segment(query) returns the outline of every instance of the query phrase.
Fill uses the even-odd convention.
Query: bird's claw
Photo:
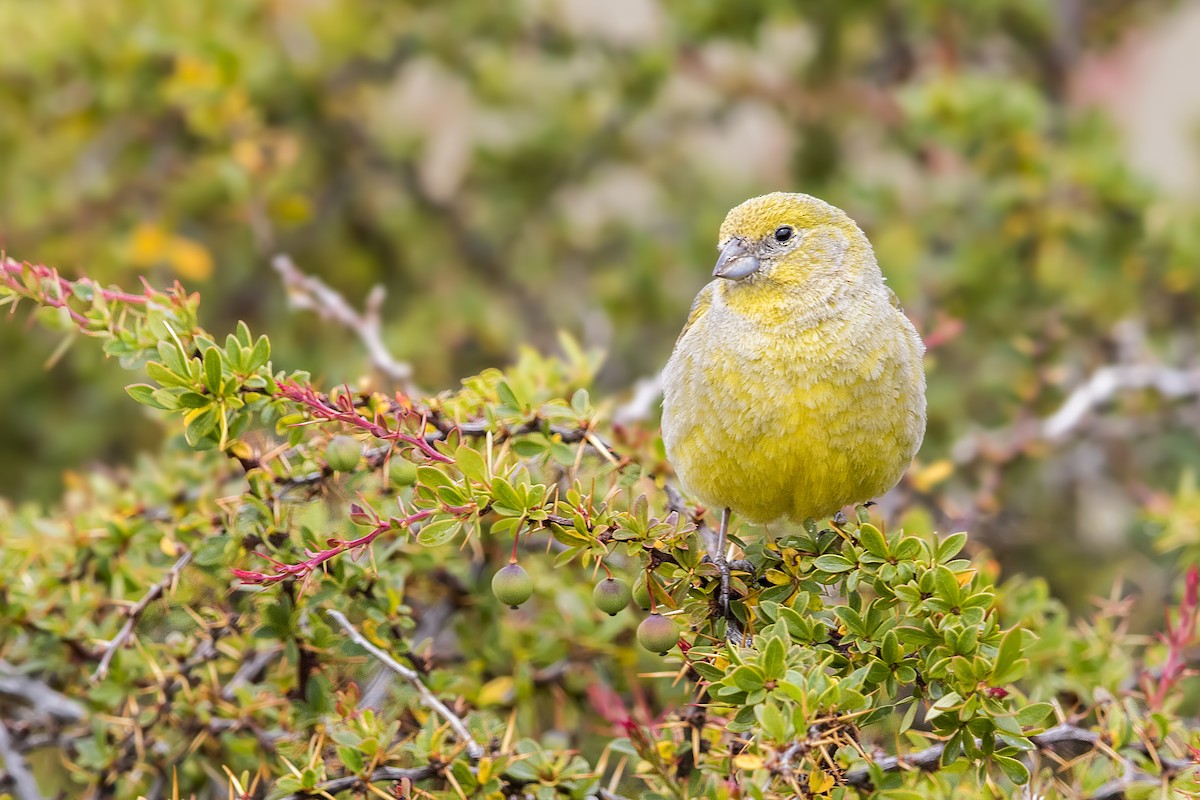
[[[718,604],[721,610],[722,615],[728,619],[729,615],[729,604],[730,594],[731,572],[729,562],[723,554],[718,554],[714,561],[720,575],[720,586],[718,594]]]

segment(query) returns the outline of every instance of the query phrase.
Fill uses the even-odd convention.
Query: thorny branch
[[[287,254],[279,254],[272,259],[272,266],[279,273],[291,305],[296,308],[312,310],[322,318],[335,321],[355,334],[364,345],[375,368],[396,382],[404,393],[415,394],[412,365],[395,359],[384,342],[382,334],[381,311],[387,292],[381,283],[374,286],[368,295],[361,313],[354,309],[343,296],[318,278],[302,272]]]
[[[16,297],[30,297],[36,302],[54,308],[64,309],[79,328],[85,332],[92,329],[89,320],[70,306],[68,300],[78,291],[94,293],[109,301],[143,305],[150,302],[153,290],[147,285],[147,294],[139,295],[104,288],[91,279],[84,278],[74,281],[61,277],[55,269],[39,264],[21,263],[3,256],[0,260],[0,279],[16,293]],[[27,273],[38,279],[40,285],[36,290],[24,284],[19,278]]]
[[[1169,612],[1165,632],[1158,635],[1167,648],[1167,661],[1155,679],[1150,673],[1143,674],[1142,681],[1148,707],[1152,710],[1161,710],[1169,692],[1184,675],[1187,665],[1186,651],[1194,642],[1196,634],[1197,616],[1200,611],[1200,568],[1193,564],[1187,571],[1185,579],[1185,592],[1179,607],[1178,620],[1172,623]]]
[[[441,716],[455,733],[464,746],[469,757],[475,762],[484,756],[484,749],[474,740],[463,721],[427,688],[416,671],[399,663],[386,652],[368,641],[349,621],[341,612],[333,609],[327,609],[327,614],[341,626],[356,644],[362,647],[378,659],[386,666],[410,682],[417,691],[425,705]]]
[[[346,552],[351,552],[367,547],[382,534],[392,530],[406,530],[412,525],[436,513],[441,509],[425,509],[402,518],[390,518],[386,520],[359,506],[352,510],[353,514],[369,514],[369,521],[373,526],[372,530],[360,537],[349,540],[330,538],[325,549],[319,551],[305,550],[306,560],[293,564],[286,564],[261,553],[255,553],[273,564],[275,570],[272,574],[235,568],[230,571],[237,577],[247,584],[272,584],[291,578],[304,578],[326,562]]]
[[[322,419],[342,422],[358,428],[382,440],[406,443],[413,446],[429,459],[443,463],[453,463],[453,459],[434,449],[424,436],[409,434],[399,429],[391,430],[382,422],[368,419],[357,412],[353,399],[346,393],[338,395],[335,400],[321,396],[310,386],[290,381],[278,382],[278,394],[299,405],[305,406],[312,414]]]
[[[179,574],[192,558],[191,551],[184,551],[162,580],[154,584],[140,600],[127,611],[127,620],[115,637],[106,644],[100,663],[91,678],[93,683],[103,680],[107,674],[114,655],[129,639],[138,620],[147,607],[156,599],[162,596],[177,578]]]

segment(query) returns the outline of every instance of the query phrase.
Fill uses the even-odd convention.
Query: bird
[[[746,200],[729,211],[719,231],[714,279],[699,292],[663,372],[661,433],[667,457],[683,489],[702,504],[721,513],[716,549],[710,556],[721,572],[720,604],[729,615],[728,531],[732,514],[758,524],[822,518],[881,495],[898,483],[920,447],[926,424],[924,344],[883,277],[867,236],[843,210],[807,194],[775,192]]]

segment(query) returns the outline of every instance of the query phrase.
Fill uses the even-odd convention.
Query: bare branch
[[[21,755],[13,745],[7,726],[0,719],[0,757],[13,784],[16,800],[43,800],[43,796],[40,792],[35,779]]]
[[[1041,427],[1042,435],[1052,441],[1060,439],[1076,427],[1090,411],[1113,398],[1117,393],[1123,391],[1153,389],[1165,398],[1172,399],[1200,394],[1200,370],[1179,370],[1161,365],[1137,364],[1104,367],[1094,372],[1086,382],[1074,390],[1064,403],[1055,413],[1043,420]]]
[[[19,672],[5,661],[0,660],[0,695],[22,700],[38,714],[45,714],[57,721],[65,723],[82,721],[86,716],[86,710],[81,704],[56,691],[43,682]]]
[[[90,680],[94,683],[103,680],[107,674],[114,655],[129,639],[138,620],[147,607],[156,599],[163,596],[168,587],[172,585],[185,566],[190,562],[192,555],[190,551],[184,551],[162,580],[154,584],[140,600],[127,611],[127,620],[115,637],[107,643],[100,663]]]
[[[1200,396],[1200,369],[1177,369],[1159,364],[1109,365],[1099,369],[1073,391],[1055,412],[1040,420],[1028,420],[997,431],[973,433],[958,441],[953,448],[954,461],[965,464],[986,455],[995,460],[1005,461],[1024,451],[1031,443],[1039,441],[1053,442],[1062,440],[1088,418],[1090,413],[1122,392],[1152,389],[1167,399]]]
[[[278,646],[250,653],[240,666],[235,674],[224,687],[221,692],[221,698],[228,701],[233,700],[238,689],[242,686],[257,680],[266,668],[276,660],[280,658],[284,651],[284,647]]]
[[[406,394],[416,394],[417,390],[413,383],[413,371],[410,364],[396,360],[385,344],[382,336],[381,309],[387,292],[382,285],[376,285],[369,293],[362,313],[354,309],[343,296],[318,278],[302,272],[287,254],[279,254],[272,259],[272,266],[280,275],[292,307],[312,310],[324,319],[335,321],[355,334],[365,346],[372,364],[377,370],[396,382]]]
[[[355,643],[362,647],[378,659],[386,666],[410,682],[417,691],[425,705],[437,713],[448,723],[465,747],[470,758],[476,761],[484,755],[484,750],[472,737],[464,722],[427,688],[416,671],[399,663],[386,652],[368,641],[349,621],[341,612],[329,608],[326,613],[342,627]]]

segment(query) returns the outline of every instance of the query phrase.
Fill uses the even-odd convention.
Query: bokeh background
[[[371,366],[353,335],[291,309],[269,259],[281,251],[358,303],[377,282],[387,287],[386,341],[431,392],[513,357],[521,344],[553,349],[560,329],[608,354],[601,383],[616,398],[660,368],[714,257],[715,232],[726,210],[748,196],[779,189],[809,192],[844,208],[867,230],[893,288],[929,340],[929,435],[906,487],[946,527],[966,526],[1012,570],[1042,572],[1076,605],[1121,577],[1152,594],[1167,563],[1145,543],[1167,506],[1200,505],[1188,480],[1200,468],[1197,340],[1200,324],[1200,4],[1159,0],[809,1],[526,0],[512,3],[373,0],[229,0],[219,3],[146,3],[139,0],[0,0],[0,244],[11,256],[120,284],[183,282],[204,294],[205,326],[220,333],[241,319],[270,334],[279,368],[309,368],[320,383],[361,381]],[[122,392],[127,377],[99,353],[20,322],[0,323],[0,494],[18,501],[53,502],[66,471],[123,464],[163,434]],[[1100,369],[1134,367],[1183,379],[1179,398],[1138,390],[1116,392],[1060,435],[1047,436],[1042,424]]]

